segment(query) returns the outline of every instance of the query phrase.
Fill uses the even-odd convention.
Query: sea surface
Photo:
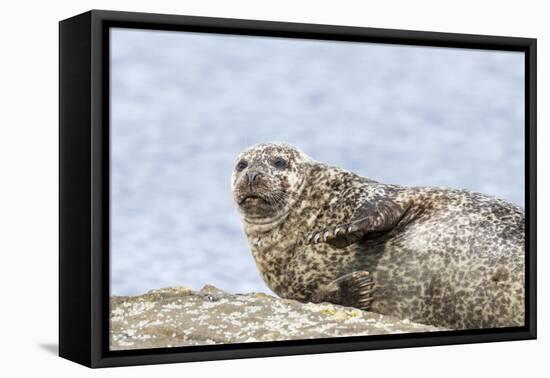
[[[524,199],[524,60],[523,53],[372,44],[116,29],[111,36],[111,295],[131,295],[166,286],[182,285],[197,289],[209,283],[231,292],[268,291],[252,259],[231,194],[230,178],[238,152],[253,144],[268,141],[286,141],[299,147],[314,159],[336,165],[382,182],[397,184],[464,188],[500,197],[523,207]]]

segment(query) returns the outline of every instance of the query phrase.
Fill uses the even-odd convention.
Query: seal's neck
[[[279,215],[273,218],[266,219],[259,222],[256,220],[251,220],[243,217],[244,228],[247,235],[255,235],[265,233],[270,231],[274,229],[280,225],[284,222],[288,215],[288,210],[287,212],[283,212]]]

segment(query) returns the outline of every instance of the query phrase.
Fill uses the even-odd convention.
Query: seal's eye
[[[237,163],[236,168],[237,171],[241,171],[245,169],[248,165],[246,161],[242,160]]]
[[[278,157],[274,159],[272,163],[276,168],[282,169],[287,167],[287,161],[284,159],[280,157]]]

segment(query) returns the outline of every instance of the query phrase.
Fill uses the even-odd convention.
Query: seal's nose
[[[254,182],[256,179],[260,174],[259,172],[249,172],[247,173],[249,189],[252,191],[252,189]]]

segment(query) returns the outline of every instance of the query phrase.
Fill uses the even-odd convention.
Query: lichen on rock
[[[316,304],[278,298],[263,293],[229,294],[209,284],[198,292],[185,287],[175,287],[153,290],[141,295],[128,297],[116,296],[111,297],[110,308],[110,350],[121,350],[215,344],[220,344],[339,337],[351,336],[440,331],[441,328],[419,324],[393,317],[327,303]]]

